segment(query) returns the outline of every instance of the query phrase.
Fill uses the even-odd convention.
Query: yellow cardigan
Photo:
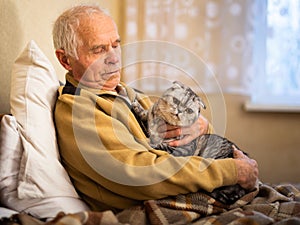
[[[68,73],[65,78],[70,85],[59,89],[59,94],[55,110],[55,121],[57,130],[58,140],[62,161],[72,180],[75,187],[84,200],[90,205],[91,209],[100,211],[109,209],[116,211],[139,204],[144,200],[164,198],[164,197],[192,192],[196,192],[201,189],[209,191],[221,186],[235,184],[237,180],[236,165],[232,159],[222,159],[218,160],[206,159],[197,156],[187,157],[175,157],[163,151],[153,149],[149,146],[148,141],[133,113],[127,100],[114,92],[98,90],[82,87]],[[125,88],[130,102],[136,97],[145,108],[150,108],[151,102],[149,98],[136,92],[124,84],[120,84]]]

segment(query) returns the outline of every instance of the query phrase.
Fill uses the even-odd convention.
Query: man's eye
[[[112,45],[113,48],[116,48],[120,46],[120,44],[121,40],[119,39],[115,41]]]
[[[93,53],[96,54],[100,54],[105,52],[105,48],[98,48],[94,50]]]
[[[114,48],[116,48],[120,46],[119,42],[114,44],[111,46]]]

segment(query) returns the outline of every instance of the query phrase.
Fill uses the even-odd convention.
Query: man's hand
[[[248,157],[239,150],[235,148],[234,152],[234,156],[237,167],[238,177],[238,184],[239,184],[244,188],[250,190],[254,188],[258,180],[258,166],[256,161]]]
[[[201,115],[200,116],[191,126],[187,127],[183,127],[173,126],[169,125],[161,126],[161,130],[159,130],[161,136],[165,138],[173,138],[177,140],[170,141],[168,144],[171,146],[175,146],[174,147],[187,144],[199,136],[208,132],[208,128],[209,124],[206,118]]]

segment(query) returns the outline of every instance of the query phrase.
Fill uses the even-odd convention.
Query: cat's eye
[[[176,103],[174,104],[179,105],[180,103],[180,102],[177,98],[173,97],[173,103]]]
[[[186,108],[185,111],[186,113],[191,114],[193,113],[193,110],[190,108]]]

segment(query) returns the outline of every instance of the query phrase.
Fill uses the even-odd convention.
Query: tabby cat
[[[168,142],[172,139],[164,139],[158,135],[157,129],[162,124],[168,124],[176,126],[189,126],[195,122],[200,115],[201,109],[206,109],[205,105],[201,99],[192,89],[177,81],[174,81],[172,86],[168,89],[162,95],[149,111],[143,110],[140,105],[135,102],[133,104],[133,110],[143,121],[147,120],[148,126],[148,133],[151,146],[156,149],[164,150],[175,156],[188,156],[197,155],[206,158],[218,159],[223,158],[233,157],[233,146],[239,149],[234,143],[225,138],[215,134],[208,134],[202,135],[191,142],[183,146],[173,147],[168,145]],[[228,205],[233,203],[247,193],[241,186],[237,184],[236,185],[221,187],[208,194],[217,200]]]

